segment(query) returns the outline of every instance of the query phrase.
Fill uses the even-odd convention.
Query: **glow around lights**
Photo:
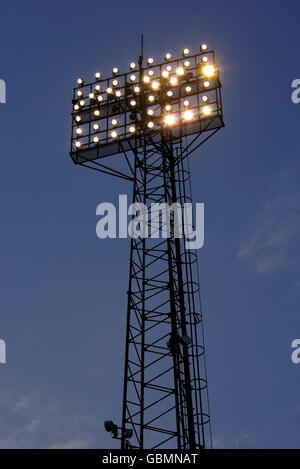
[[[178,67],[176,71],[177,75],[180,76],[184,75],[184,73],[185,73],[183,68],[182,67]]]
[[[150,77],[149,76],[145,76],[144,75],[143,80],[145,83],[149,83],[150,81]]]
[[[175,116],[173,114],[169,114],[165,116],[164,121],[166,125],[170,126],[174,125],[175,121]]]
[[[184,120],[189,121],[193,119],[194,115],[192,111],[190,110],[186,110],[183,114],[183,116]]]
[[[210,107],[211,106],[204,106],[202,109],[202,111],[205,116],[209,116],[210,115],[212,111]]]
[[[203,69],[203,74],[207,77],[212,77],[214,75],[215,71],[215,69],[213,65],[206,65]]]
[[[151,85],[154,90],[157,90],[159,87],[159,83],[155,81],[156,82],[151,83],[153,84]]]

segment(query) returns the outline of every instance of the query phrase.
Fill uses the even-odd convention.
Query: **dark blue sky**
[[[225,128],[193,155],[191,164],[194,202],[205,202],[205,245],[199,253],[207,348],[209,386],[215,447],[300,448],[300,367],[291,363],[291,340],[300,337],[299,289],[300,285],[299,253],[300,211],[299,175],[299,136],[300,106],[291,103],[291,81],[300,77],[299,52],[299,2],[293,1],[157,1],[147,2],[55,1],[50,2],[20,1],[3,2],[1,6],[1,28],[0,77],[7,83],[7,104],[0,104],[1,167],[0,175],[1,255],[0,337],[7,342],[7,365],[0,365],[0,447],[109,447],[115,445],[103,428],[105,418],[120,421],[129,240],[98,240],[95,233],[97,204],[104,201],[117,202],[119,193],[130,193],[130,185],[73,165],[69,157],[70,119],[72,89],[78,76],[89,78],[98,70],[108,75],[115,64],[125,71],[130,60],[138,60],[140,32],[145,34],[145,54],[159,59],[167,50],[178,54],[184,46],[196,52],[203,41],[215,50],[222,78]]]

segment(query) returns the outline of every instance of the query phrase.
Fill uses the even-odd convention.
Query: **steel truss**
[[[187,249],[185,238],[174,237],[176,226],[176,214],[171,210],[170,223],[170,237],[165,232],[156,232],[156,237],[131,238],[131,243],[126,338],[121,447],[199,449],[211,444],[210,423],[200,291],[196,250]],[[133,203],[146,205],[150,211],[150,205],[154,203],[170,205],[177,202],[183,207],[185,203],[191,203],[190,175],[187,143],[183,145],[184,138],[174,139],[170,134],[164,133],[158,145],[150,140],[146,141],[143,149],[134,149],[133,187]],[[126,437],[127,428],[134,430],[130,442]],[[159,222],[159,212],[154,210],[151,215]],[[144,219],[144,228],[150,231],[149,220]]]

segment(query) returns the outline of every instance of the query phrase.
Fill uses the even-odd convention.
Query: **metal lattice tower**
[[[147,67],[143,67],[143,53],[139,60],[139,66],[134,75],[136,82],[132,83],[132,72],[121,76],[115,67],[113,78],[102,80],[99,73],[96,82],[85,85],[82,78],[74,92],[74,103],[71,155],[75,163],[130,180],[133,184],[133,203],[140,216],[139,230],[142,235],[131,238],[126,334],[122,424],[120,428],[111,422],[106,422],[106,429],[112,432],[115,438],[121,438],[121,448],[162,448],[199,449],[210,445],[210,421],[198,267],[196,251],[188,248],[188,239],[178,235],[178,223],[182,222],[183,212],[176,208],[192,203],[190,178],[189,155],[223,126],[219,75],[215,63],[213,52],[202,46],[199,54],[191,55],[188,50],[183,50],[183,58],[154,66],[151,58]],[[168,67],[176,66],[178,76],[170,94],[170,76],[163,76]],[[123,163],[118,159],[118,170],[113,162],[109,167],[107,157],[118,154],[123,156]],[[112,119],[118,122],[117,130],[110,130]],[[155,80],[159,83],[154,93],[150,85]],[[87,87],[89,99],[87,103],[82,90]],[[77,128],[82,129],[86,129],[79,141]],[[151,207],[151,225],[145,208]],[[161,223],[161,218],[168,216],[169,223]],[[100,122],[101,128],[95,132],[95,123]],[[103,80],[106,86],[106,95],[102,91]],[[172,123],[167,119],[172,108]],[[211,67],[207,76],[204,67]],[[191,114],[184,114],[186,107]],[[190,229],[195,228],[190,220]]]

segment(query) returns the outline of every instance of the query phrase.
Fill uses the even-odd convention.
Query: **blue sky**
[[[140,32],[145,34],[145,54],[160,58],[165,51],[178,52],[185,46],[196,51],[203,41],[215,50],[222,80],[225,128],[193,155],[191,163],[194,202],[205,202],[205,246],[198,252],[204,310],[213,436],[216,447],[251,448],[298,448],[300,439],[300,367],[291,363],[291,340],[300,337],[299,289],[300,285],[299,251],[300,213],[299,175],[299,134],[300,106],[291,103],[291,81],[300,77],[299,56],[299,1],[208,2],[188,1],[116,2],[55,0],[51,2],[13,1],[1,4],[1,28],[0,77],[7,83],[7,103],[0,106],[1,169],[0,173],[1,255],[0,337],[7,343],[7,365],[0,365],[0,448],[111,447],[117,445],[103,429],[104,419],[120,421],[129,240],[98,240],[95,233],[97,204],[104,201],[117,202],[119,193],[130,193],[130,185],[73,165],[69,157],[70,119],[72,89],[78,76],[91,77],[97,69],[108,75],[114,65],[126,71],[130,60],[137,60]]]

